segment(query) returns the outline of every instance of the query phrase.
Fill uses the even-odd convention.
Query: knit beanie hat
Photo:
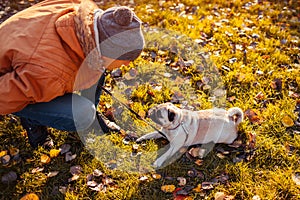
[[[118,7],[113,7],[106,10],[99,15],[97,19],[97,27],[99,34],[100,51],[102,55],[111,58],[121,60],[133,60],[137,58],[140,54],[144,46],[144,38],[141,30],[141,26],[142,22],[129,8],[124,6]]]

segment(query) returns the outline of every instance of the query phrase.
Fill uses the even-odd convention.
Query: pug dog
[[[170,148],[153,163],[154,167],[161,167],[165,161],[170,158],[183,147],[199,144],[206,144],[211,142],[216,143],[220,143],[231,144],[237,138],[238,126],[243,120],[244,117],[243,112],[240,108],[234,107],[227,110],[220,108],[206,109],[208,110],[193,111],[179,108],[171,103],[163,103],[154,107],[149,110],[148,115],[153,121],[162,127],[161,130],[162,134],[157,131],[144,135],[136,140],[140,143],[142,140],[162,138],[164,134],[169,143]]]

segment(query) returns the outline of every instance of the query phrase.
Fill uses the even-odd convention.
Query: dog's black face
[[[180,109],[175,106],[171,103],[165,103],[154,107],[149,110],[148,115],[154,122],[166,128],[172,126],[179,117],[178,114],[180,113],[179,111]]]

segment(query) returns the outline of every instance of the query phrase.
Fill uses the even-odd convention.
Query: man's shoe
[[[28,139],[30,144],[33,148],[37,148],[38,146],[42,146],[47,149],[49,149],[53,148],[54,144],[53,141],[49,135],[49,133],[47,129],[47,127],[38,125],[31,124],[28,120],[24,118],[20,118],[21,124],[26,131],[27,133]]]

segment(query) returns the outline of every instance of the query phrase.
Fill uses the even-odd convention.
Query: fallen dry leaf
[[[202,190],[202,185],[200,184],[198,184],[196,188],[193,189],[194,192],[200,193]]]
[[[256,195],[255,194],[252,198],[252,200],[261,200],[260,196]]]
[[[261,90],[260,92],[256,94],[255,98],[259,100],[263,100],[265,96],[263,92]]]
[[[28,194],[27,194],[20,199],[21,200],[39,200],[38,194],[37,196],[35,193],[30,193]]]
[[[99,184],[95,181],[88,181],[87,184],[87,186],[91,187],[95,187]]]
[[[9,163],[11,159],[10,155],[6,155],[2,157],[1,156],[1,161],[4,166],[9,164]]]
[[[251,149],[255,149],[256,141],[256,133],[254,132],[250,132],[249,134],[248,132],[249,138],[248,143],[248,147]]]
[[[77,175],[73,175],[72,177],[68,179],[68,182],[71,182],[76,180],[81,176]]]
[[[248,118],[251,123],[260,123],[261,121],[260,117],[258,115],[255,111],[251,109],[247,109],[245,112],[245,116]]]
[[[42,172],[44,169],[44,167],[39,167],[32,169],[31,173],[32,172],[33,173]]]
[[[75,159],[77,155],[75,154],[71,155],[73,154],[71,152],[67,152],[65,155],[65,160],[66,162],[71,161]]]
[[[42,162],[40,163],[46,164],[50,163],[51,160],[49,156],[45,154],[44,153],[41,157],[40,161]]]
[[[59,192],[63,193],[61,194],[66,194],[67,190],[67,187],[65,186],[59,186]]]
[[[102,173],[99,169],[96,169],[94,170],[92,175],[96,177],[102,176],[103,175],[103,171]]]
[[[151,176],[155,179],[161,179],[161,175],[159,174],[154,174]]]
[[[173,195],[174,199],[172,200],[191,200],[194,198],[191,198],[185,190],[184,192],[182,188],[177,188],[173,191]]]
[[[203,165],[203,160],[197,159],[195,162],[195,164],[199,166]]]
[[[49,155],[50,153],[50,158],[53,158],[58,156],[61,151],[60,149],[56,150],[58,149],[51,149]]]
[[[63,154],[69,152],[70,148],[71,150],[71,145],[67,144],[63,144],[59,149],[61,154]]]
[[[284,126],[286,127],[290,127],[294,125],[294,121],[293,120],[290,116],[286,115],[284,115],[281,121]]]
[[[215,183],[213,182],[202,182],[201,187],[202,185],[202,189],[207,190],[213,189],[214,188],[213,184]]]
[[[214,199],[217,200],[225,200],[226,196],[224,192],[216,192],[214,196]]]
[[[300,185],[300,173],[296,173],[292,175],[292,179],[295,183],[296,185]]]
[[[76,166],[71,166],[70,169],[70,173],[73,175],[77,175],[81,173],[82,171],[82,167],[79,165],[74,165]]]
[[[199,155],[200,149],[202,148],[198,147],[196,148],[192,148],[187,152],[193,157],[198,157]]]
[[[143,176],[139,178],[140,181],[144,181],[148,180],[148,177],[147,176]]]
[[[47,177],[50,177],[48,178],[56,176],[59,172],[60,171],[51,171],[53,172],[49,172],[47,175]]]
[[[162,187],[161,185],[161,190],[164,192],[168,193],[172,193],[176,188],[175,185],[163,185]]]
[[[105,192],[106,190],[106,186],[105,185],[100,183],[101,184],[99,184],[94,187],[89,187],[91,190],[98,191],[98,192],[101,191]]]
[[[19,149],[13,147],[12,146],[9,150],[11,156],[15,156],[19,154]]]
[[[7,151],[5,150],[4,150],[0,152],[0,158],[6,155],[7,155]]]

